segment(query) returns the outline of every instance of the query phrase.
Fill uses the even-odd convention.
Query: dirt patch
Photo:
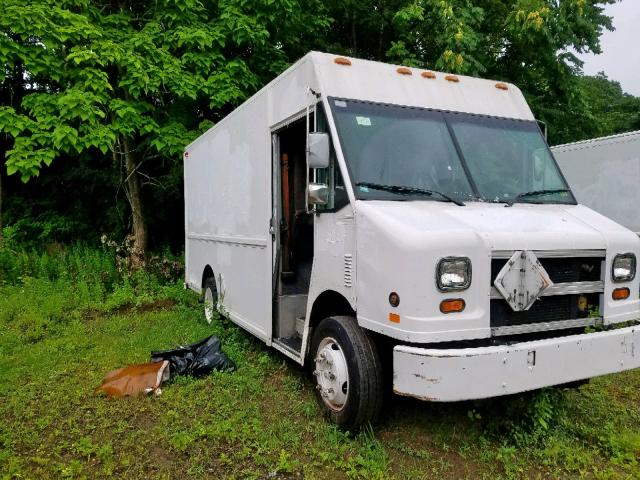
[[[273,387],[277,389],[281,388],[283,384],[283,381],[286,375],[285,371],[279,369],[269,376],[268,376],[264,382],[264,387]]]
[[[168,310],[172,308],[176,305],[175,301],[168,299],[161,299],[153,302],[147,303],[137,307],[133,309],[137,313],[142,313],[155,311],[162,310]]]
[[[125,304],[108,313],[122,315],[132,313],[145,313],[163,310],[168,310],[172,308],[176,305],[175,301],[168,299],[161,299],[146,303],[139,305]]]
[[[175,301],[168,299],[160,299],[152,302],[145,303],[140,305],[136,305],[128,303],[107,311],[103,311],[94,309],[86,310],[82,313],[82,318],[86,321],[90,321],[109,316],[116,315],[125,315],[135,313],[145,313],[168,310],[172,309],[177,304]]]

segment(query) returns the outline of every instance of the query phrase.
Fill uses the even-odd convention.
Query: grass
[[[195,294],[183,290],[179,279],[162,273],[143,272],[131,277],[118,270],[113,255],[106,251],[77,248],[47,255],[0,250],[0,477],[5,478],[201,478],[474,478],[640,478],[640,370],[601,378],[574,390],[552,390],[474,403],[432,404],[396,397],[379,424],[355,434],[343,433],[325,422],[315,402],[311,383],[301,369],[222,318],[209,327],[204,323]],[[150,351],[194,341],[213,333],[221,338],[224,349],[239,367],[235,373],[216,373],[201,379],[179,378],[164,387],[161,396],[109,400],[92,393],[107,371],[129,364],[148,361]]]

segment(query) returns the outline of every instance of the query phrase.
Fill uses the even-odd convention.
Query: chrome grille
[[[514,251],[494,252],[491,264],[492,287],[490,294],[490,325],[494,336],[559,329],[581,327],[598,324],[602,319],[598,316],[590,315],[589,310],[599,310],[599,297],[604,288],[602,270],[605,258],[605,250],[583,250],[574,252],[546,251],[534,251],[539,260],[554,284],[526,311],[515,312],[493,285],[494,280]],[[589,307],[588,311],[579,311],[578,300],[581,295],[586,296]]]
[[[573,282],[592,282],[601,280],[601,265],[604,258],[592,257],[574,257],[564,258],[550,257],[552,258],[537,257],[543,267],[547,272],[550,278],[555,284]],[[491,271],[492,279],[495,279],[498,274],[509,259],[501,259],[492,258]]]

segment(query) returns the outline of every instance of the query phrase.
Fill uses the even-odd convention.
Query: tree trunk
[[[147,225],[143,210],[143,204],[140,183],[137,171],[136,159],[127,139],[123,137],[120,143],[125,162],[125,168],[127,176],[126,180],[128,195],[128,199],[131,207],[132,219],[132,232],[131,237],[132,241],[131,250],[131,266],[134,270],[144,266],[146,253],[148,244]]]
[[[0,87],[0,104],[9,105],[19,112],[22,100],[25,94],[25,81],[24,67],[21,61],[17,61],[14,66],[13,70],[4,80]],[[10,148],[9,144],[10,140],[9,135],[5,133],[0,140],[0,246],[4,243],[3,230],[3,211],[2,207],[3,193],[3,177],[6,170],[6,153]],[[9,36],[13,42],[20,42],[19,38],[14,35]]]
[[[356,31],[356,17],[355,6],[354,9],[352,13],[351,32],[352,36],[352,54],[354,57],[357,56],[357,52]]]
[[[3,220],[3,183],[4,177],[6,170],[6,153],[9,149],[9,138],[8,134],[0,134],[0,247],[2,247],[4,243],[3,229],[4,225]]]

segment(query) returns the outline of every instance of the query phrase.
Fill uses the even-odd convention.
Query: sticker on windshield
[[[357,116],[356,115],[356,120],[358,125],[367,126],[371,126],[371,120],[369,117]]]
[[[338,107],[345,108],[347,107],[347,103],[345,101],[341,100],[335,100],[334,103],[335,106]]]

